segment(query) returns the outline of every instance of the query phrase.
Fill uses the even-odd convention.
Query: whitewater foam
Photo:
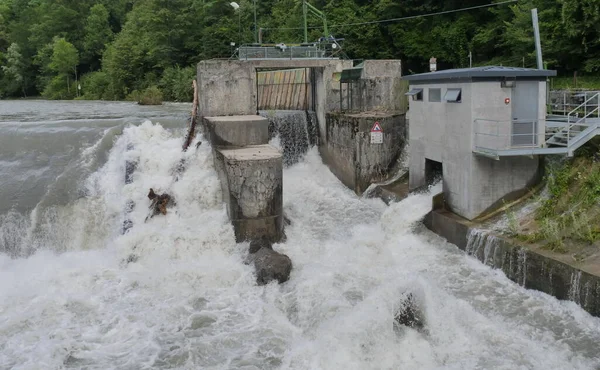
[[[105,164],[85,181],[86,195],[66,207],[48,222],[46,236],[29,258],[13,258],[0,253],[0,368],[28,369],[53,368],[121,369],[132,368],[231,369],[476,369],[590,369],[600,365],[597,343],[600,339],[600,322],[573,304],[521,288],[497,272],[464,255],[458,249],[427,231],[415,232],[420,220],[431,207],[431,192],[413,195],[389,207],[377,199],[361,199],[339,182],[323,164],[315,147],[308,151],[301,162],[284,170],[284,209],[292,224],[286,230],[287,242],[273,246],[290,257],[295,265],[288,283],[257,287],[251,266],[244,264],[247,243],[237,244],[224,207],[209,145],[181,153],[181,135],[149,121],[125,128],[115,140]],[[394,331],[394,315],[406,292],[414,293],[424,314],[427,330],[422,333],[408,328]],[[177,204],[166,213],[144,222],[148,212],[148,188],[171,193]],[[136,202],[129,215],[134,225],[124,236],[120,232],[127,200]],[[126,159],[138,162],[131,185],[123,182]],[[187,167],[175,182],[173,171],[183,158]]]

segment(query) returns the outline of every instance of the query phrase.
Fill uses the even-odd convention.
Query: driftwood
[[[192,112],[190,126],[183,145],[183,151],[186,151],[195,137],[195,131],[197,123],[198,96],[198,89],[196,80],[193,80],[193,84],[194,94]]]
[[[167,206],[173,205],[174,201],[170,195],[166,193],[160,194],[156,194],[152,188],[151,188],[147,197],[152,201],[150,207],[150,214],[147,216],[146,221],[154,216],[159,214],[166,215],[167,211]]]

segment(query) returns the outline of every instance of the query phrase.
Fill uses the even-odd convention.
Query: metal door
[[[512,105],[512,127],[511,144],[513,147],[526,146],[537,146],[538,120],[538,107],[539,81],[517,81],[513,90]]]

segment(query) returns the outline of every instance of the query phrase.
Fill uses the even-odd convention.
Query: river
[[[55,102],[33,101],[0,101],[0,369],[496,369],[600,369],[600,319],[592,317],[575,304],[523,288],[424,229],[418,222],[431,207],[431,194],[417,194],[389,207],[379,200],[358,198],[331,174],[313,147],[300,162],[284,169],[284,209],[292,224],[286,228],[287,242],[274,247],[290,256],[295,266],[289,281],[282,285],[256,286],[252,267],[244,263],[248,245],[236,243],[221,198],[221,191],[207,143],[185,153],[180,152],[190,104],[166,104],[156,108],[118,102]],[[394,314],[405,293],[412,292],[423,311],[426,323],[424,331],[394,327]],[[168,214],[144,221],[148,211],[146,194],[150,188],[171,193],[178,203]],[[125,184],[125,162],[128,158],[139,162],[131,183]],[[137,204],[128,216],[134,226],[123,236],[121,232],[128,201]],[[176,178],[173,171],[183,158],[187,169]]]

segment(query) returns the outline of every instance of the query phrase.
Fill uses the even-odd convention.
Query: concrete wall
[[[404,95],[408,86],[406,82],[402,80],[401,65],[401,60],[365,60],[363,64],[363,72],[362,77],[369,85],[365,98],[367,110],[385,111],[390,112],[406,113],[408,108],[406,98]]]
[[[500,81],[490,82],[431,83],[412,86],[423,89],[423,101],[415,101],[409,98],[410,108],[408,116],[410,123],[410,173],[409,186],[411,190],[425,185],[425,159],[441,162],[443,166],[443,189],[447,206],[454,212],[468,219],[473,219],[497,205],[504,196],[509,197],[529,186],[533,186],[539,178],[539,159],[523,157],[503,157],[498,161],[473,155],[475,131],[483,126],[475,127],[474,119],[482,118],[501,122],[488,124],[482,128],[499,136],[482,138],[478,143],[487,143],[491,146],[495,145],[499,148],[506,148],[510,143],[511,121],[512,113],[510,104],[505,104],[505,97],[512,98],[512,90],[508,88],[500,88]],[[462,103],[452,103],[443,101],[447,88],[462,88]],[[441,88],[442,102],[429,102],[429,88]]]
[[[525,247],[496,235],[475,229],[473,225],[444,210],[434,210],[425,217],[424,222],[429,229],[487,265],[499,269],[504,272],[507,277],[525,288],[538,290],[563,300],[571,300],[577,303],[586,311],[595,316],[600,316],[600,276],[584,270],[581,266],[568,255],[555,255],[538,247]]]
[[[443,84],[441,94],[442,102],[429,102],[429,89],[441,87],[436,84],[417,85],[418,88],[423,88],[423,101],[417,101],[409,100],[410,108],[408,114],[410,123],[409,132],[410,143],[409,186],[411,190],[421,187],[426,184],[425,167],[425,159],[441,162],[443,166],[443,189],[448,205],[457,213],[463,215],[467,214],[469,210],[470,164],[472,157],[472,139],[471,84],[465,83]],[[447,88],[462,88],[461,103],[448,103],[443,101]]]
[[[545,146],[545,139],[546,141],[545,134],[546,128],[547,106],[547,84],[544,80],[539,83],[538,108],[538,117],[539,121],[538,128],[538,142],[541,146]]]
[[[250,61],[228,60],[213,60],[201,61],[197,67],[197,79],[199,91],[199,116],[257,115],[258,100],[257,91],[257,71],[268,69],[303,68],[313,68],[315,92],[315,107],[320,125],[320,132],[324,134],[325,113],[336,109],[339,105],[339,96],[340,82],[332,80],[334,72],[340,72],[345,68],[352,67],[352,60],[313,60],[309,59],[283,60],[254,60]]]
[[[408,103],[405,94],[408,87],[407,81],[402,80],[401,73],[401,60],[366,60],[363,64],[363,69],[361,79],[349,84],[343,84],[349,87],[342,92],[343,106],[343,111],[347,112],[372,111],[378,111],[404,113],[408,110]],[[340,106],[338,105],[335,110],[340,112]]]
[[[332,172],[347,186],[360,195],[373,183],[387,179],[398,160],[404,153],[407,133],[405,115],[380,112],[362,112],[364,113],[351,114],[329,113],[326,118],[326,134],[320,149],[321,156]],[[370,130],[376,121],[380,123],[384,133],[383,144],[370,144]]]

